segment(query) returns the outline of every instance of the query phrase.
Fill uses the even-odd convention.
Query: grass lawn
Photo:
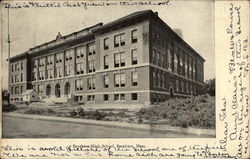
[[[18,113],[43,115],[50,116],[56,116],[76,118],[89,119],[95,120],[114,121],[126,122],[130,123],[159,124],[169,125],[173,126],[190,127],[200,128],[215,129],[215,98],[208,95],[203,95],[195,97],[183,99],[178,98],[169,100],[158,105],[154,105],[146,108],[142,108],[138,110],[120,109],[96,109],[85,108],[83,104],[75,103],[77,102],[63,103],[47,103],[37,102],[28,104],[16,104],[16,108],[12,110]]]

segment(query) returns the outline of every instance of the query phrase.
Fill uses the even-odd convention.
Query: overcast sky
[[[215,66],[214,43],[214,3],[210,1],[171,1],[171,5],[167,6],[123,6],[101,7],[88,7],[87,9],[81,8],[46,8],[10,9],[10,23],[11,45],[11,57],[22,53],[35,46],[49,41],[55,39],[59,31],[63,35],[66,35],[75,32],[100,22],[106,23],[140,10],[150,9],[158,12],[159,17],[172,28],[178,28],[182,30],[184,40],[198,52],[206,61],[204,66],[205,80],[210,79],[215,77]],[[3,88],[7,88],[8,75],[7,70],[7,64],[6,60],[7,56],[7,9],[2,8],[2,56],[1,54],[2,60],[2,80]]]

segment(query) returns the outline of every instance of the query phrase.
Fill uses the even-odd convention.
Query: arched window
[[[68,81],[65,85],[65,95],[69,95],[70,93],[70,83]]]
[[[48,85],[46,87],[46,96],[51,96],[51,87],[52,86]]]
[[[55,86],[55,94],[56,98],[60,98],[61,95],[60,86],[61,85],[57,84]]]

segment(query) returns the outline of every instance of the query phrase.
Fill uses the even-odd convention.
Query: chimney
[[[177,33],[182,39],[183,37],[183,33],[181,29],[177,28],[176,28],[174,29],[173,29],[175,33]]]

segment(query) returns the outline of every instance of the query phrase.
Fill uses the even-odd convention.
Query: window
[[[95,72],[95,60],[91,60],[89,61],[88,62],[88,71],[89,73],[94,72]]]
[[[114,47],[122,46],[125,45],[125,33],[124,33],[114,36]]]
[[[67,50],[65,54],[65,61],[68,61],[73,59],[74,50],[72,48],[71,50]]]
[[[20,86],[20,92],[22,95],[23,90],[23,86]]]
[[[91,77],[87,79],[88,90],[96,89],[95,88],[95,77]]]
[[[18,63],[16,64],[15,65],[15,71],[19,71],[19,63]]]
[[[34,63],[34,68],[37,68],[38,64],[38,60],[35,60]]]
[[[57,54],[56,55],[56,63],[58,63],[62,62],[63,57],[63,53],[59,53]]]
[[[125,66],[125,52],[121,52],[120,55],[120,66]]]
[[[32,81],[36,81],[36,72],[32,72],[32,76],[31,74],[32,78],[31,76],[32,80]]]
[[[158,88],[162,87],[161,86],[161,76],[159,71],[158,73],[157,79],[158,83]]]
[[[77,75],[82,74],[84,74],[84,64],[82,63],[77,63],[76,66],[76,73]]]
[[[122,52],[114,54],[114,67],[125,66],[125,52]]]
[[[138,62],[137,55],[138,57],[137,53],[137,49],[133,49],[131,52],[132,61],[132,65],[139,63]]]
[[[120,94],[120,100],[125,100],[125,94]]]
[[[15,88],[15,94],[19,94],[19,87],[17,85]]]
[[[153,87],[156,87],[156,83],[157,79],[156,78],[156,74],[154,70],[153,72]]]
[[[132,71],[132,86],[137,86],[138,84],[138,74],[135,70],[133,73]]]
[[[80,80],[76,80],[75,83],[76,87],[75,88],[76,91],[83,90],[83,80],[79,79]]]
[[[181,92],[184,92],[185,88],[184,86],[184,82],[182,80],[181,83]]]
[[[36,90],[36,85],[32,85],[32,88],[35,92]]]
[[[196,80],[196,63],[197,62],[193,61],[193,79]]]
[[[40,58],[39,61],[39,67],[41,67],[45,66],[45,58]]]
[[[82,46],[78,47],[76,49],[76,58],[84,57],[84,47]]]
[[[156,56],[156,65],[160,65],[159,66],[161,65],[160,56],[160,52],[156,51],[155,50]]]
[[[138,42],[137,41],[137,29],[133,30],[131,32],[131,39],[132,43]]]
[[[14,92],[14,88],[12,86],[11,88],[11,94],[15,93]]]
[[[109,48],[108,39],[109,38],[105,38],[103,42],[104,46],[104,50],[108,49]]]
[[[109,80],[108,75],[104,75],[103,77],[104,83],[104,88],[108,88],[109,86]]]
[[[176,91],[179,91],[179,80],[176,80]]]
[[[177,57],[177,53],[174,53],[174,72],[177,73],[178,61]]]
[[[105,55],[104,58],[104,69],[108,69],[109,67],[108,62],[109,64],[109,60],[108,55]]]
[[[103,96],[103,100],[106,101],[110,100],[109,99],[109,95],[108,94],[104,94]]]
[[[37,66],[37,62],[39,61],[36,60],[34,61],[32,61],[32,67],[33,71]]]
[[[167,53],[168,59],[168,65],[167,65],[169,70],[172,71],[172,48],[171,43],[168,43]]]
[[[185,59],[185,76],[188,77],[188,56],[186,54]]]
[[[163,54],[161,54],[161,65],[164,69],[165,67],[165,55]]]
[[[14,78],[12,74],[11,79],[11,83],[14,83]]]
[[[161,52],[158,51],[158,55],[157,59],[159,67],[160,66],[162,66],[162,56]]]
[[[66,65],[65,68],[65,76],[70,76],[71,74],[71,72],[73,69],[72,65]]]
[[[183,52],[180,50],[179,54],[180,53],[179,61],[180,59],[180,68],[179,71],[180,69],[180,74],[184,73],[183,72]]]
[[[114,55],[114,67],[119,67],[120,63],[120,55],[121,54],[117,53],[115,54]]]
[[[115,101],[119,100],[119,94],[114,94],[114,99]]]
[[[114,94],[114,99],[115,101],[120,100],[125,100],[125,94]]]
[[[131,96],[132,101],[133,100],[137,100],[138,98],[138,94],[136,93],[132,93]]]
[[[56,76],[57,78],[62,77],[62,67],[56,67]]]
[[[52,79],[53,77],[53,69],[48,69],[48,79]]]
[[[87,45],[87,49],[88,55],[94,55],[95,53],[95,45],[96,44],[92,43]]]
[[[45,75],[44,71],[39,71],[39,80],[44,80],[45,79]]]
[[[53,54],[52,56],[48,56],[47,59],[47,65],[53,64]]]
[[[14,65],[12,63],[11,68],[12,73],[14,70]]]
[[[165,88],[165,73],[163,71],[162,76],[162,88]]]
[[[15,75],[15,83],[19,82],[19,76],[17,75]]]
[[[39,84],[38,87],[38,93],[43,93],[43,85]]]
[[[174,72],[177,73],[178,66],[178,62],[177,51],[178,49],[175,45],[174,50]]]
[[[190,92],[192,96],[193,94],[193,87],[191,83],[190,85]]]
[[[87,97],[87,101],[94,101],[95,99],[95,95],[88,95]]]
[[[21,70],[23,70],[23,62],[21,62]]]
[[[156,50],[153,49],[152,54],[152,63],[155,64],[156,64]]]
[[[189,86],[187,82],[186,85],[186,93],[189,93]]]
[[[79,95],[81,96],[75,96],[75,101],[83,101],[83,96]]]
[[[21,73],[21,82],[23,82],[23,73]]]
[[[118,73],[120,74],[115,74],[114,77],[115,81],[114,84],[115,82],[115,87],[125,87],[125,73]]]
[[[192,65],[193,61],[191,57],[189,59],[189,78],[190,78],[194,77],[192,75],[193,70],[192,72]]]

